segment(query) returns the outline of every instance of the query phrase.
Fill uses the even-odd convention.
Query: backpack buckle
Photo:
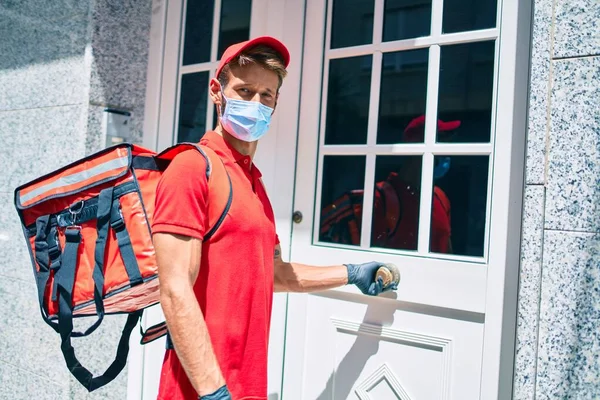
[[[110,222],[110,224],[113,230],[118,231],[118,230],[122,230],[125,226],[124,220],[121,208],[119,208],[118,211],[119,218],[114,220]]]
[[[60,249],[58,245],[55,245],[48,249],[48,252],[50,260],[53,261],[60,257],[61,253]]]
[[[60,244],[58,236],[58,230],[54,227],[51,232],[51,236],[49,238],[48,243],[49,245],[48,252],[50,264],[50,270],[57,269],[60,267],[60,260],[61,254]]]
[[[79,215],[83,210],[85,202],[82,200],[80,201],[75,203],[70,206],[69,206],[68,210],[71,216],[71,223],[68,228],[73,228],[81,230],[81,226],[77,225],[77,219]]]

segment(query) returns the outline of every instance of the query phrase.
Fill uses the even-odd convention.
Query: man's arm
[[[193,287],[199,272],[200,265],[202,244],[201,240],[185,236],[163,233],[157,233],[152,236],[157,256],[160,287],[160,300],[172,341],[179,359],[193,387],[200,396],[209,395],[226,384],[213,350],[210,338],[203,315],[194,293]]]
[[[343,265],[324,267],[309,266],[297,263],[284,262],[281,257],[281,248],[279,244],[275,247],[274,259],[275,277],[275,292],[303,292],[322,291],[342,286],[348,284],[348,276],[347,267]]]
[[[307,292],[322,291],[353,283],[360,289],[362,293],[375,296],[384,291],[397,289],[397,281],[385,286],[382,278],[377,276],[378,269],[386,264],[378,262],[371,262],[359,264],[349,264],[324,267],[307,265],[283,261],[281,257],[281,250],[280,245],[275,245],[274,273],[275,292]],[[391,264],[388,268],[392,268]]]

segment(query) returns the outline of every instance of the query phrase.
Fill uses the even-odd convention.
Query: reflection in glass
[[[214,4],[214,0],[204,0],[200,1],[189,1],[187,4],[184,42],[183,57],[183,65],[188,65],[210,61],[210,56],[212,35]]]
[[[372,43],[373,27],[374,0],[333,0],[332,28],[331,29],[331,48],[338,48],[368,44]]]
[[[383,41],[387,41],[400,40],[421,37],[430,35],[431,29],[431,0],[423,0],[419,1],[409,0],[385,0],[384,28],[383,33]]]
[[[489,142],[490,138],[494,67],[495,41],[487,41],[441,47],[441,57],[439,87],[438,118],[444,121],[460,121],[460,128],[453,132],[444,132],[438,129],[437,142],[472,142],[476,143]]]
[[[421,195],[420,191],[421,179],[422,156],[378,156],[376,162],[375,185],[372,220],[371,241],[371,246],[393,249],[412,250],[417,250],[420,203]]]
[[[222,0],[218,51],[217,58],[220,59],[226,48],[233,44],[248,40],[249,39],[251,8],[252,0]]]
[[[179,122],[177,142],[198,142],[206,130],[207,102],[209,71],[195,73],[182,75],[182,77],[179,113]]]
[[[363,199],[365,171],[365,156],[324,156],[322,182],[320,228],[319,241],[360,246],[360,233]]]
[[[372,55],[365,56],[330,60],[327,103],[325,144],[365,144],[367,139],[367,131],[371,77],[372,61]]]
[[[389,144],[406,142],[423,143],[424,139],[423,131],[417,126],[419,117],[424,118],[426,105],[428,66],[428,48],[416,50],[383,54],[383,64],[381,80],[381,88],[378,125],[377,144]]]
[[[433,194],[430,239],[430,251],[437,253],[449,253],[461,255],[481,257],[484,253],[484,245],[488,179],[489,156],[434,156],[434,190]]]
[[[443,13],[443,25],[442,27],[443,33],[451,33],[492,28],[496,27],[497,0],[444,0]]]

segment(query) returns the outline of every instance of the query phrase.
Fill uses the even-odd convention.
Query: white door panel
[[[397,396],[388,398],[402,398],[402,392],[411,399],[447,399],[460,397],[452,397],[452,381],[458,394],[465,399],[478,399],[479,388],[480,362],[482,350],[483,324],[479,321],[467,321],[398,310],[394,295],[384,299],[370,299],[362,303],[362,296],[346,295],[344,300],[332,293],[325,295],[311,296],[308,301],[308,312],[311,316],[307,323],[307,342],[305,386],[305,399],[358,399],[363,390],[374,399],[385,399],[389,397],[377,397],[370,392],[377,386],[378,378],[387,380],[378,391],[389,385],[388,392]]]

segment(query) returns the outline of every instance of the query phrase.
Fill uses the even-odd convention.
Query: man
[[[157,189],[155,213],[152,230],[159,268],[161,299],[170,337],[161,375],[159,399],[267,400],[267,354],[273,291],[305,292],[325,290],[353,283],[365,294],[376,295],[385,290],[395,289],[394,285],[387,287],[374,277],[381,263],[352,264],[324,267],[316,267],[284,262],[275,229],[274,214],[260,178],[261,174],[252,161],[260,138],[267,132],[289,61],[289,53],[285,46],[274,38],[262,37],[228,47],[223,56],[214,77],[209,84],[210,96],[217,108],[219,118],[215,130],[206,133],[201,143],[210,148],[221,158],[231,179],[233,194],[231,205],[223,222],[209,240],[203,241],[207,228],[208,191],[205,160],[197,151],[186,151],[177,156],[164,174]]]

